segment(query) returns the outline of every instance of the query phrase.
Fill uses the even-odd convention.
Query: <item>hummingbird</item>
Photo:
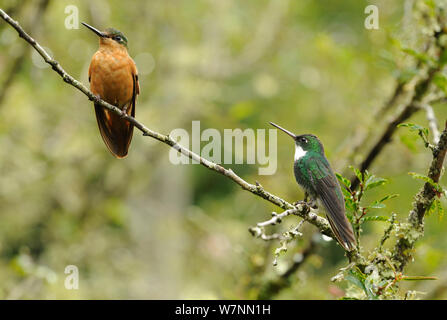
[[[346,251],[351,251],[357,246],[352,227],[345,214],[345,205],[344,200],[339,183],[325,155],[323,145],[315,135],[311,134],[296,135],[270,121],[270,124],[284,132],[293,138],[295,142],[294,169],[294,174],[297,182],[313,200],[322,203],[332,230],[337,240]]]
[[[83,25],[95,33],[99,38],[99,48],[93,56],[88,71],[88,77],[92,93],[107,102],[117,107],[127,114],[135,118],[136,97],[140,92],[137,69],[133,59],[128,55],[127,46],[128,41],[122,32],[113,28],[109,28],[102,32],[86,23],[82,22]],[[133,125],[125,120],[120,116],[95,103],[94,107],[98,125],[102,138],[110,152],[117,158],[123,158],[127,156],[133,133]]]

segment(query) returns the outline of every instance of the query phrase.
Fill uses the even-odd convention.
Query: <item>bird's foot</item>
[[[318,207],[316,199],[310,199],[308,202],[308,204],[311,208],[316,209],[318,209]]]
[[[96,98],[97,100],[101,100],[101,96],[98,94],[93,94]],[[94,101],[94,99],[92,98],[90,98],[88,99]]]
[[[122,112],[120,117],[123,118],[127,116],[127,112],[128,106],[127,104],[123,107]]]
[[[316,209],[318,208],[317,203],[315,200],[305,201],[307,200],[300,200],[293,203],[293,204],[295,207],[299,205],[305,205],[314,209]]]
[[[298,200],[300,201],[293,202],[293,204],[295,207],[299,205],[310,205],[304,200]]]

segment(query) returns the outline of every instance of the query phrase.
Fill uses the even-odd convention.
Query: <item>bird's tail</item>
[[[98,125],[102,138],[110,152],[117,158],[123,158],[127,156],[129,147],[132,139],[134,126],[130,123],[122,118],[118,115],[100,106],[95,104],[95,112]],[[133,117],[135,116],[135,107],[132,102],[130,102],[126,112]]]
[[[347,251],[351,251],[355,249],[357,245],[353,230],[351,225],[345,216],[344,215],[345,221],[342,225],[341,223],[335,224],[332,220],[328,214],[327,216],[328,220],[330,224],[332,230],[337,240],[343,248]]]

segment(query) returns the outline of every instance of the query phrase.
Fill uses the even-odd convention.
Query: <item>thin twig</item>
[[[259,227],[264,227],[270,225],[274,225],[278,223],[280,223],[283,218],[292,214],[296,212],[295,211],[294,209],[289,209],[280,214],[273,212],[272,217],[271,219],[264,222],[261,222],[256,225]]]
[[[304,210],[308,210],[306,206],[302,205],[304,206],[293,209],[289,209],[279,214],[275,212],[272,213],[272,218],[264,222],[260,222],[254,227],[249,228],[250,233],[254,236],[262,239],[266,241],[275,240],[284,240],[284,236],[278,233],[267,235],[264,228],[267,226],[272,226],[281,223],[283,218],[292,215],[297,215],[297,212]],[[298,231],[301,226],[303,221],[301,221],[296,227],[285,233],[289,233],[296,236],[299,232]],[[312,217],[318,216],[314,213],[310,213]]]
[[[386,145],[391,141],[392,137],[397,129],[397,126],[405,121],[418,111],[420,110],[425,103],[424,99],[436,74],[441,70],[443,65],[439,64],[430,69],[426,78],[423,79],[415,86],[413,98],[411,100],[393,120],[389,122],[382,135],[376,143],[370,150],[365,158],[360,165],[360,171],[365,172],[381,152]],[[354,191],[358,186],[360,182],[356,175],[351,180],[351,187]]]
[[[292,209],[293,214],[298,215],[318,228],[320,232],[330,237],[334,238],[328,222],[325,218],[321,217],[316,214],[309,211],[306,205],[303,205],[298,208],[285,200],[267,191],[259,184],[251,184],[244,180],[231,170],[204,158],[184,147],[180,145],[168,135],[164,135],[148,128],[143,124],[120,109],[108,103],[96,96],[85,86],[79,81],[74,78],[63,69],[61,65],[48,54],[37,41],[24,31],[17,21],[15,21],[10,17],[0,8],[0,16],[18,32],[19,36],[29,43],[42,57],[46,63],[52,66],[52,69],[62,77],[63,81],[83,92],[90,100],[120,116],[125,120],[132,124],[143,133],[144,136],[148,136],[168,145],[187,157],[198,162],[203,166],[209,169],[227,177],[239,185],[245,190],[254,194],[285,210]]]
[[[389,111],[396,105],[396,103],[399,99],[405,92],[405,86],[406,86],[408,82],[406,81],[397,81],[396,87],[391,96],[387,101],[383,107],[376,113],[375,118],[377,120],[381,120],[387,113]]]
[[[431,86],[433,81],[438,73],[443,69],[445,63],[442,59],[446,51],[446,47],[441,39],[445,34],[446,27],[443,22],[439,21],[441,24],[441,30],[434,34],[435,40],[434,44],[437,51],[438,60],[436,64],[429,67],[426,76],[418,80],[414,87],[412,96],[410,100],[398,115],[390,121],[384,132],[380,138],[367,154],[360,166],[360,170],[362,173],[366,171],[381,152],[386,145],[390,142],[392,137],[396,131],[398,125],[402,123],[423,107],[426,103],[430,103]],[[358,187],[359,183],[357,176],[354,176],[351,180],[351,187],[354,191]],[[422,61],[420,60],[416,63],[416,68],[419,69],[422,65]],[[428,52],[430,46],[427,42],[425,45],[424,52]]]
[[[391,141],[391,138],[397,129],[397,125],[401,123],[412,116],[419,108],[414,105],[415,104],[410,104],[401,111],[396,118],[395,118],[389,123],[384,132],[377,142],[371,149],[363,161],[360,165],[360,171],[363,172],[369,168],[372,163],[377,157],[381,152],[386,145]],[[358,186],[360,181],[355,175],[351,180],[351,187],[354,191]]]

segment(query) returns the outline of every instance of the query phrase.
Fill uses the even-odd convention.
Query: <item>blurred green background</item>
[[[280,257],[275,268],[272,263],[278,243],[262,241],[251,236],[247,228],[270,217],[272,211],[279,209],[242,189],[228,179],[197,165],[171,165],[167,146],[135,132],[128,158],[116,161],[108,152],[99,134],[92,105],[82,93],[64,83],[5,21],[0,21],[0,205],[0,298],[23,299],[256,299],[264,285],[286,270],[296,254],[306,247],[317,229],[305,223],[302,238],[290,244],[288,252]],[[165,134],[178,127],[191,131],[191,121],[200,120],[202,129],[269,128],[268,121],[273,121],[297,133],[314,133],[320,137],[335,171],[349,175],[348,166],[359,161],[382,130],[387,118],[378,121],[373,118],[393,92],[396,79],[409,60],[396,45],[396,40],[417,49],[421,29],[413,16],[410,4],[423,1],[293,0],[221,1],[215,0],[121,1],[22,1],[0,0],[0,7],[10,13],[73,76],[88,85],[87,72],[91,57],[98,47],[98,39],[86,28],[65,29],[66,7],[74,4],[79,10],[79,19],[101,29],[112,26],[122,31],[129,40],[129,52],[139,68],[141,93],[137,103],[136,117],[149,128]],[[408,176],[409,171],[425,174],[432,157],[415,134],[402,127],[371,168],[372,173],[391,180],[389,184],[370,195],[371,199],[396,192],[401,196],[390,201],[380,214],[389,215],[395,211],[401,221],[407,217],[414,196],[423,183]],[[270,299],[335,299],[343,295],[346,283],[336,284],[329,281],[347,261],[341,248],[318,237],[318,248],[292,276],[290,283]],[[446,220],[431,214],[426,221],[426,235],[416,249],[415,260],[406,271],[407,275],[438,276],[438,281],[404,283],[403,288],[426,292],[420,298],[447,299]],[[287,136],[278,132],[278,171],[272,176],[258,176],[258,165],[226,165],[249,182],[259,181],[267,190],[291,202],[304,197],[292,176],[293,144]],[[366,249],[375,247],[387,223],[377,222],[366,225],[363,243]],[[380,30],[365,30],[365,6],[376,4],[380,11]],[[68,264],[79,267],[79,290],[66,290],[64,269]],[[356,140],[371,129],[374,137],[351,156]],[[447,109],[441,104],[433,107],[441,124],[446,119]],[[270,231],[280,231],[300,221],[294,217]],[[411,121],[428,127],[424,113],[419,113]]]

